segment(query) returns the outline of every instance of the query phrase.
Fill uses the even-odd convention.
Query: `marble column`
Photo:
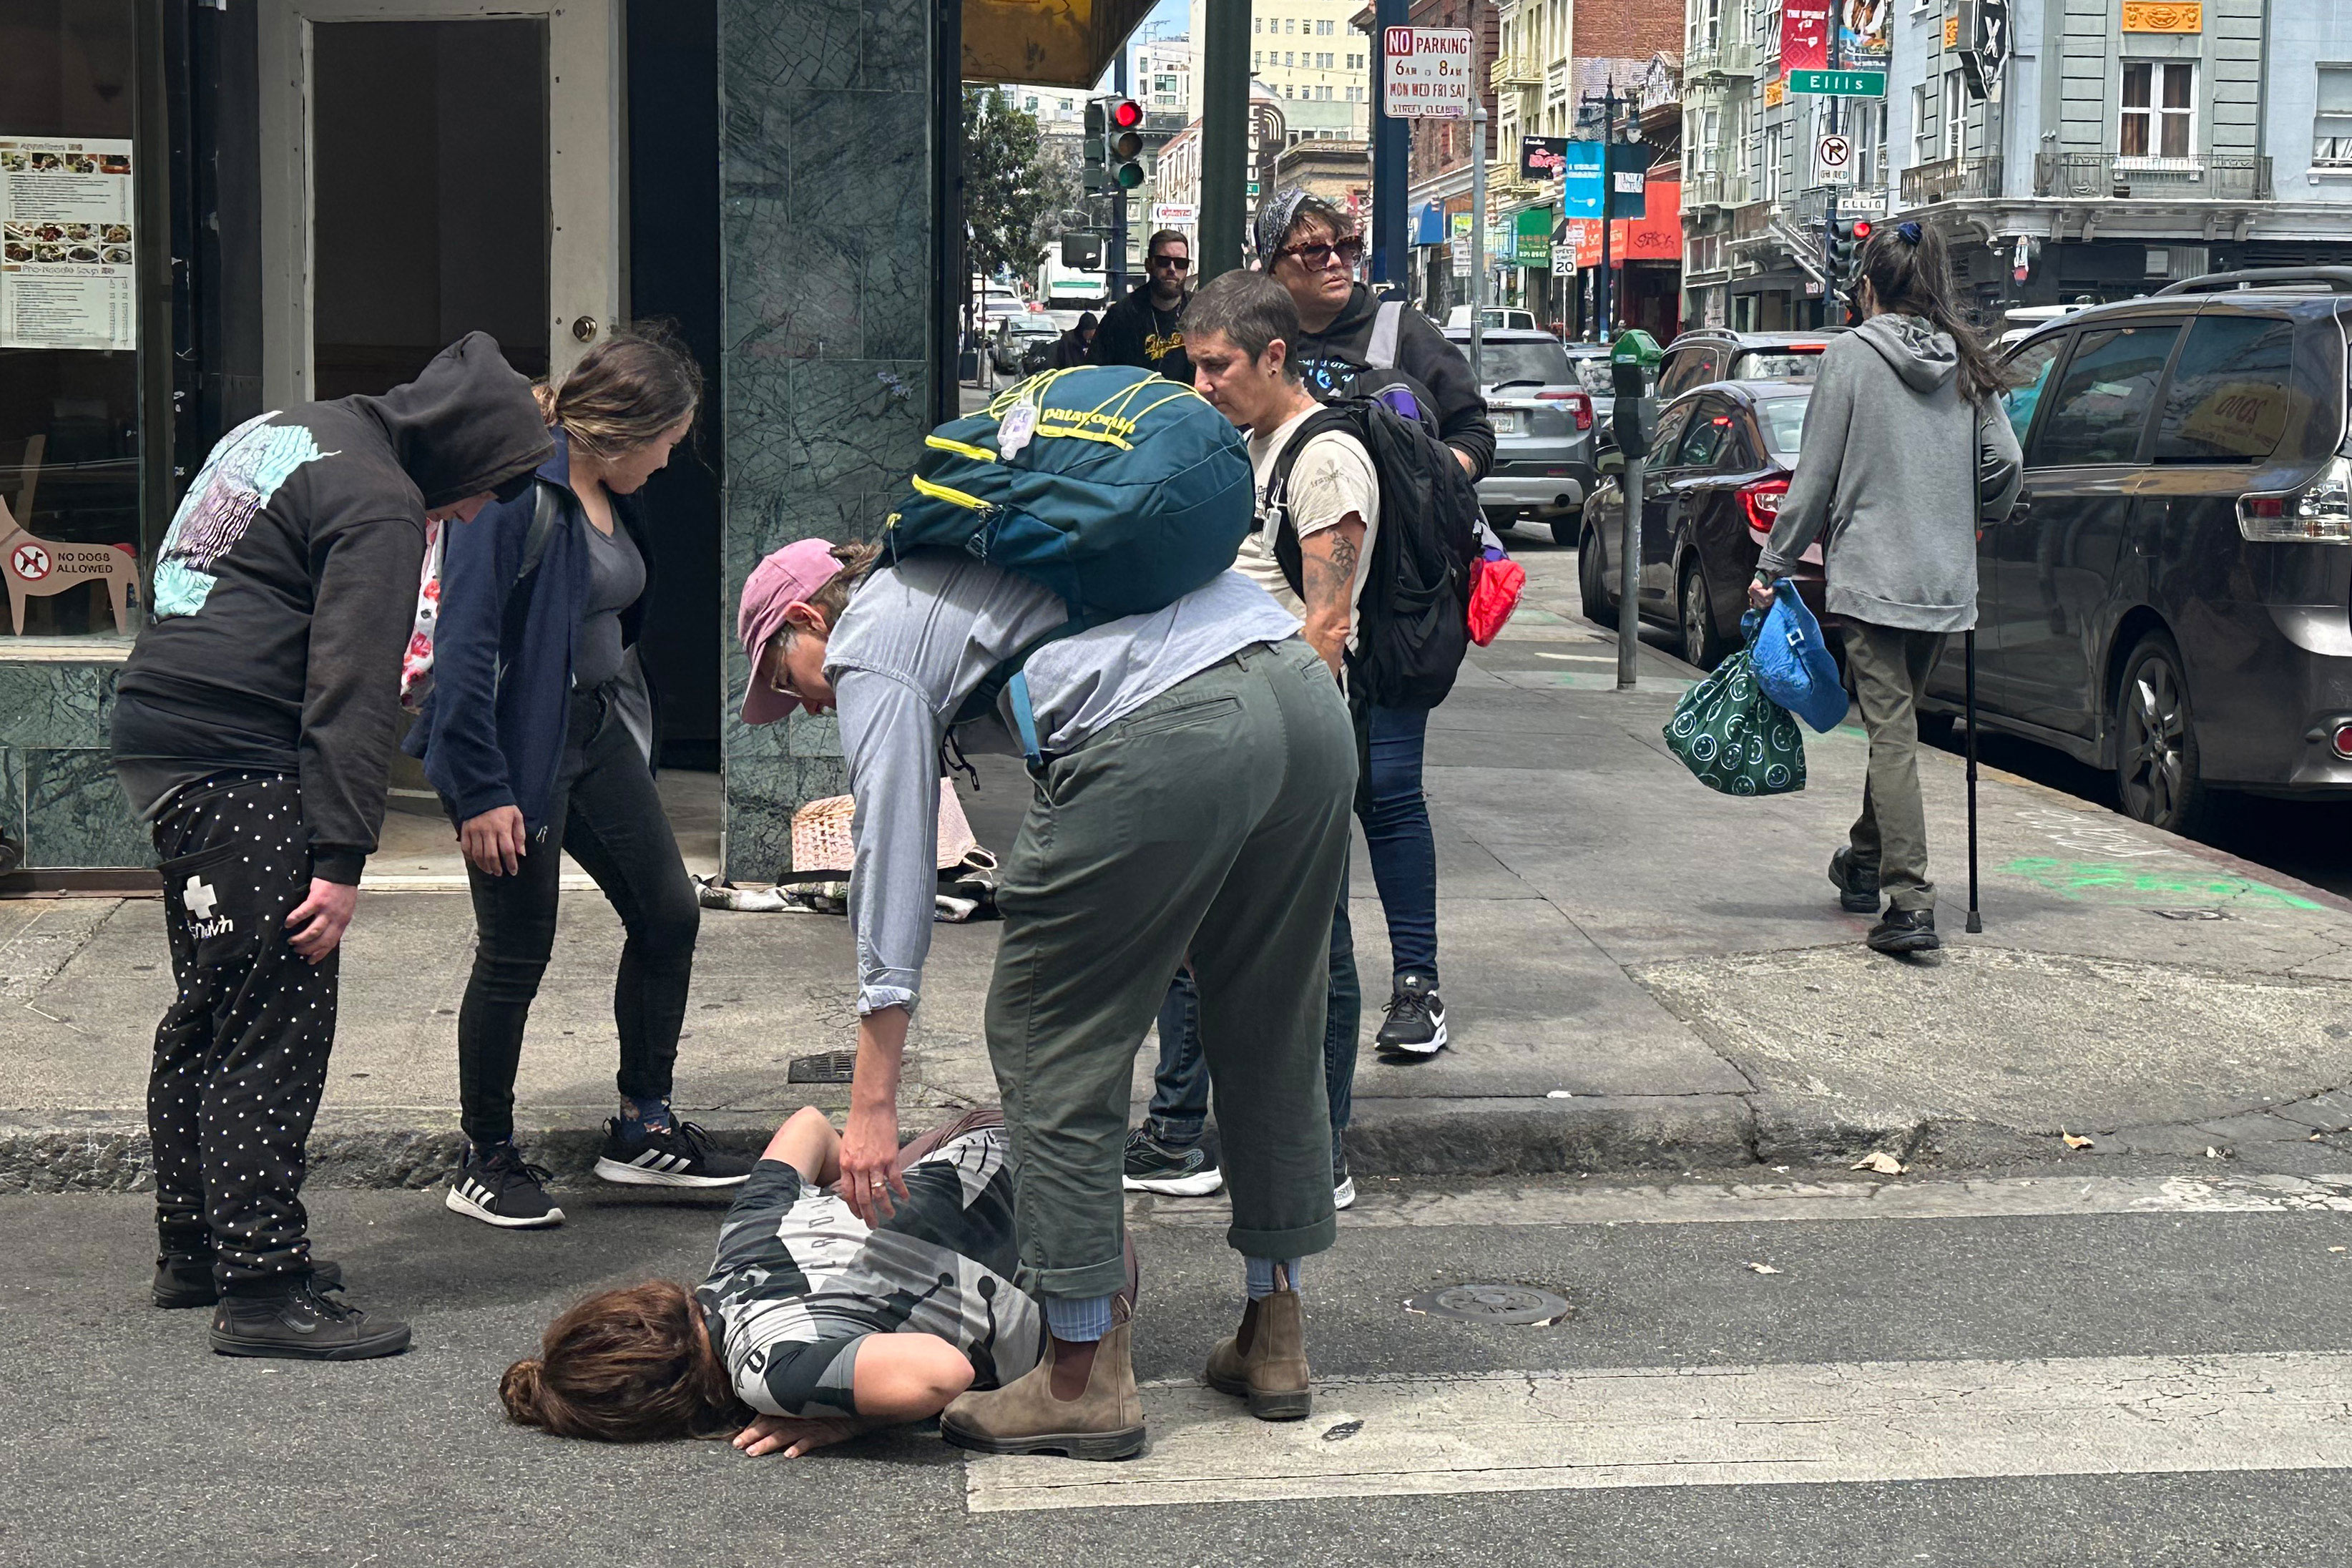
[[[895,505],[919,450],[928,404],[929,267],[929,0],[719,0],[723,321],[720,412],[725,423],[723,666],[729,698],[724,733],[726,869],[730,877],[765,880],[788,868],[789,815],[802,802],[847,790],[834,721],[798,716],[788,724],[751,730],[735,716],[750,672],[733,637],[735,592],[761,555],[799,538],[871,539]]]

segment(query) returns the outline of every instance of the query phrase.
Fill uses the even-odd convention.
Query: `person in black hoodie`
[[[609,335],[540,397],[557,445],[531,492],[489,509],[446,551],[430,696],[407,742],[458,828],[478,931],[474,963],[458,1016],[459,1088],[467,1152],[445,1200],[451,1210],[503,1228],[552,1226],[565,1217],[542,1189],[548,1172],[525,1161],[514,1140],[514,1087],[529,1012],[554,946],[562,853],[568,851],[605,892],[626,929],[614,998],[620,1048],[619,1114],[608,1122],[597,1175],[620,1184],[698,1188],[740,1185],[754,1163],[714,1149],[698,1127],[673,1117],[668,1099],[698,930],[698,903],[651,775],[651,701],[634,655],[654,555],[635,495],[690,431],[700,401],[701,375],[693,357],[665,331],[640,326]]]
[[[1346,395],[1367,372],[1398,371],[1431,394],[1440,435],[1474,481],[1487,473],[1494,460],[1495,434],[1479,385],[1465,356],[1423,314],[1400,302],[1382,302],[1352,277],[1365,249],[1353,216],[1295,186],[1279,191],[1259,209],[1255,237],[1262,268],[1288,288],[1305,331],[1293,352],[1308,385],[1326,397]],[[1374,705],[1369,709],[1369,763],[1361,812],[1367,847],[1390,931],[1393,973],[1392,993],[1374,1044],[1391,1061],[1427,1059],[1448,1044],[1446,1015],[1438,989],[1433,839],[1422,784],[1428,712]],[[1386,509],[1382,526],[1402,525],[1401,509]]]
[[[177,994],[158,1028],[148,1097],[162,1250],[152,1294],[162,1307],[216,1304],[210,1343],[224,1354],[339,1360],[397,1353],[410,1342],[406,1324],[369,1320],[340,1297],[340,1270],[311,1259],[299,1190],[335,1025],[338,950],[382,819],[395,726],[403,648],[412,631],[428,528],[467,521],[496,496],[519,492],[551,447],[529,387],[486,334],[471,332],[440,353],[415,380],[383,395],[304,405],[247,421],[218,442],[179,507],[156,559],[152,615],[120,678],[112,732],[118,775],[157,846]]]
[[[1147,247],[1147,281],[1107,310],[1087,356],[1090,363],[1130,366],[1150,370],[1190,386],[1194,374],[1185,352],[1181,318],[1188,297],[1189,240],[1180,230],[1163,229],[1152,234]]]

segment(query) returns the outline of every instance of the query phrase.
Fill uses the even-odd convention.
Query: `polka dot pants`
[[[154,829],[165,890],[167,929],[178,994],[158,1027],[149,1091],[149,1118],[157,1180],[159,1228],[164,1252],[210,1258],[221,1289],[253,1289],[309,1269],[306,1215],[298,1194],[305,1175],[305,1146],[322,1091],[336,1019],[338,953],[313,966],[289,947],[284,921],[309,892],[309,855],[296,779],[279,773],[235,773],[211,780],[172,803]]]

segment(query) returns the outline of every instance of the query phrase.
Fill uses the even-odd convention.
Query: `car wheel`
[[[1549,529],[1553,542],[1558,547],[1568,548],[1576,545],[1582,528],[1581,515],[1580,511],[1559,513],[1549,521]]]
[[[1509,531],[1518,520],[1519,512],[1516,508],[1486,508],[1484,511],[1485,521],[1498,534]]]
[[[1937,712],[1922,709],[1916,711],[1916,734],[1920,744],[1939,749],[1948,748],[1953,741],[1957,728],[1958,715],[1950,712]]]
[[[1694,563],[1684,569],[1679,597],[1679,623],[1684,660],[1700,668],[1711,671],[1722,661],[1726,651],[1723,639],[1716,625],[1702,568]]]
[[[1588,620],[1613,624],[1603,575],[1604,569],[1598,540],[1592,530],[1588,527],[1581,533],[1579,543],[1578,578],[1580,611]]]
[[[2128,658],[2116,699],[2116,775],[2121,808],[2135,819],[2177,833],[2191,833],[2207,816],[2210,799],[2203,782],[2190,701],[2178,647],[2169,636],[2157,631],[2145,637]]]

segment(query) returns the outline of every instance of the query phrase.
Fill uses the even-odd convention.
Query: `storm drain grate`
[[[788,1082],[798,1084],[847,1084],[853,1081],[856,1058],[854,1050],[840,1050],[792,1058],[788,1070]]]
[[[1468,1321],[1503,1325],[1548,1326],[1565,1320],[1572,1310],[1567,1299],[1549,1290],[1521,1285],[1480,1283],[1465,1283],[1444,1287],[1404,1302],[1406,1311]]]

